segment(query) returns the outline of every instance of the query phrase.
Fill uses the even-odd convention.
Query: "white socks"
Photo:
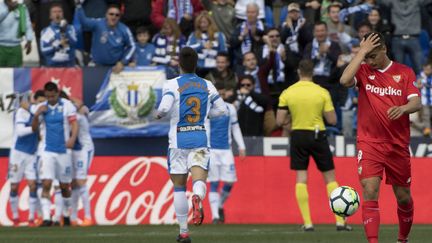
[[[63,203],[62,208],[64,218],[65,217],[69,217],[70,215],[71,209],[70,211],[71,207],[71,199],[72,201],[71,197],[63,197],[62,200],[63,198]]]
[[[55,212],[54,216],[53,221],[60,221],[60,218],[62,214],[63,208],[63,198],[60,190],[56,190],[55,192],[54,199],[55,208]]]
[[[220,196],[218,192],[210,192],[209,195],[209,201],[212,214],[212,219],[219,219],[219,208]]]
[[[51,219],[50,215],[50,211],[51,203],[50,199],[43,197],[41,199],[41,203],[43,218],[43,220],[49,220]]]
[[[13,216],[13,219],[17,219],[19,218],[18,209],[18,205],[19,199],[17,195],[12,196],[11,194],[9,200]]]
[[[87,186],[88,185],[84,185],[84,186],[79,187],[79,194],[82,200],[84,210],[85,214],[85,218],[86,218],[90,219],[91,217],[90,205],[89,192]]]
[[[180,234],[189,232],[188,231],[188,226],[187,222],[188,218],[188,209],[189,211],[188,201],[186,195],[185,187],[177,187],[179,188],[174,188],[174,206],[176,214],[180,229]]]
[[[28,217],[29,221],[34,220],[34,217],[35,213],[38,203],[37,193],[35,192],[30,192],[29,203],[29,215]]]
[[[201,200],[204,200],[206,193],[206,183],[203,181],[201,180],[197,180],[193,182],[193,194],[199,196]]]

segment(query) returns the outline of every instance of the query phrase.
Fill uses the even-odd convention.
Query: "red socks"
[[[409,203],[402,205],[403,204],[398,204],[397,215],[398,213],[399,225],[399,231],[398,238],[399,240],[403,240],[407,239],[413,222],[413,216],[414,210],[413,205],[413,201],[414,200],[410,199]]]
[[[362,214],[364,227],[366,235],[367,238],[369,243],[378,243],[378,236],[380,221],[380,215],[378,201],[364,201],[362,208]]]

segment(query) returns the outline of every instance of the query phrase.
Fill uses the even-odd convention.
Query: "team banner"
[[[92,137],[97,138],[122,137],[147,137],[167,135],[169,127],[168,120],[156,121],[153,118],[153,113],[161,99],[162,90],[163,84],[166,80],[165,69],[159,66],[127,68],[119,74],[115,74],[109,71],[96,97],[96,104],[91,108],[90,119]]]
[[[169,178],[167,170],[167,162],[165,157],[148,157],[114,156],[112,157],[95,157],[90,169],[87,185],[90,191],[91,213],[93,218],[98,225],[172,224],[176,222],[173,200],[173,185]],[[225,204],[226,223],[235,224],[269,224],[278,223],[301,224],[302,220],[297,205],[295,195],[295,172],[289,169],[289,157],[279,157],[249,156],[242,160],[236,157],[236,165],[238,180],[234,185],[231,195]],[[411,189],[415,202],[414,224],[432,224],[432,206],[432,197],[425,191],[430,183],[430,161],[426,158],[412,158],[412,184]],[[314,163],[311,163],[308,175],[308,187],[312,220],[316,224],[334,224],[334,216],[330,210],[324,182]],[[353,187],[360,192],[360,187],[357,174],[357,160],[353,158],[335,158],[336,177],[339,184]],[[12,214],[8,201],[9,197],[10,185],[6,180],[7,166],[7,158],[2,157],[0,161],[0,225],[12,226]],[[380,190],[380,205],[381,223],[386,224],[394,224],[398,223],[396,201],[390,185],[383,185]],[[26,226],[28,217],[28,202],[29,192],[24,181],[20,186],[19,195],[19,213],[21,224]],[[208,199],[204,201],[205,216],[204,224],[212,222]],[[360,211],[347,219],[350,224],[362,224]],[[191,178],[188,179],[187,198],[191,198]],[[80,204],[78,214],[79,218],[83,219],[83,210]],[[191,208],[188,215],[191,220]],[[361,195],[361,205],[363,200]]]
[[[82,99],[82,74],[81,69],[75,68],[1,68],[0,73],[0,148],[10,148],[12,142],[13,132],[13,116],[14,112],[19,105],[22,99],[27,99],[30,94],[35,91],[42,88],[46,82],[51,81],[57,84],[61,90],[70,96]]]

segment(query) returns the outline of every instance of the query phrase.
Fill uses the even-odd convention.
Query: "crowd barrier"
[[[90,190],[92,210],[92,215],[98,225],[131,224],[175,224],[175,214],[173,206],[173,187],[168,178],[166,157],[104,156],[97,156],[91,165],[88,186]],[[247,224],[301,224],[301,219],[295,198],[295,173],[289,169],[289,157],[259,156],[249,156],[242,160],[236,157],[236,165],[238,176],[238,181],[233,188],[232,195],[226,203],[225,209],[226,215],[226,223]],[[412,192],[415,202],[415,211],[414,222],[418,224],[432,224],[432,208],[432,196],[428,193],[432,180],[430,176],[431,161],[426,158],[412,158]],[[312,221],[317,224],[323,223],[328,224],[334,223],[334,218],[329,208],[325,185],[322,177],[312,162],[311,165],[308,184]],[[337,179],[340,185],[348,185],[360,190],[357,174],[356,161],[355,157],[335,157]],[[7,164],[7,158],[0,157],[0,225],[12,225],[10,207],[8,202],[9,184],[6,180]],[[380,198],[381,222],[385,224],[397,224],[396,203],[390,187],[384,184],[381,188]],[[19,209],[21,221],[25,224],[28,212],[28,190],[23,181],[20,190],[20,196]],[[211,216],[207,198],[205,204],[205,223],[211,223]],[[351,224],[361,224],[361,214],[359,212],[348,219]],[[190,183],[189,179],[188,194],[190,198]],[[79,214],[82,219],[83,213],[81,208]]]

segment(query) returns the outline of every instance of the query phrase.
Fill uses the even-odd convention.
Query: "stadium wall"
[[[107,156],[97,156],[91,165],[88,183],[91,195],[92,214],[97,224],[105,225],[122,224],[171,224],[175,222],[172,186],[168,176],[165,157]],[[289,170],[289,158],[284,156],[249,156],[242,160],[237,159],[236,164],[239,182],[233,187],[232,196],[226,203],[226,222],[244,224],[267,224],[271,223],[280,224],[284,223],[301,224],[301,218],[295,200],[294,186],[295,182],[295,174]],[[412,189],[416,207],[414,223],[427,224],[432,223],[432,208],[432,198],[428,192],[432,180],[429,174],[431,166],[430,159],[422,158],[412,158],[413,180]],[[309,192],[312,217],[314,223],[334,223],[334,217],[330,211],[327,199],[325,186],[322,177],[312,162],[309,174]],[[359,190],[360,188],[357,177],[356,159],[352,157],[337,157],[335,161],[337,178],[341,185],[349,185]],[[0,161],[0,225],[12,225],[11,214],[8,202],[9,183],[6,183],[7,158],[3,157]],[[397,223],[395,200],[390,187],[383,184],[380,198],[381,220],[384,224],[393,224]],[[28,211],[28,191],[23,182],[21,186],[19,207],[21,221],[26,222]],[[349,219],[350,223],[361,224],[361,214],[357,213]],[[205,222],[210,224],[211,218],[207,199],[205,203],[206,215]],[[82,217],[82,208],[78,214]],[[192,196],[189,190],[188,196]]]

